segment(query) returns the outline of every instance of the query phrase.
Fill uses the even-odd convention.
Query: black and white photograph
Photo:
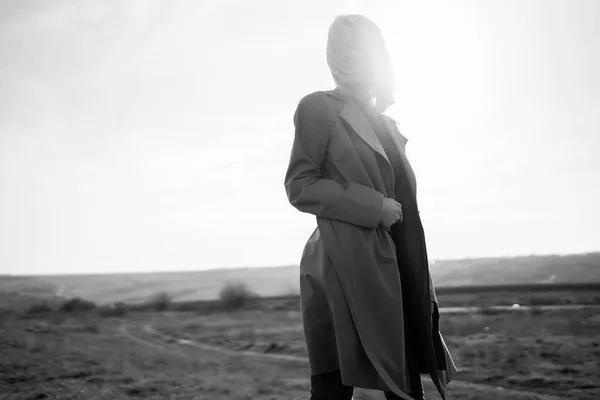
[[[600,0],[0,0],[0,400],[600,400]]]

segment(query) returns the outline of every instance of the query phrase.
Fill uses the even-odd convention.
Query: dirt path
[[[211,352],[234,357],[252,357],[271,361],[290,362],[297,363],[305,368],[308,361],[305,357],[290,355],[270,353],[261,353],[249,351],[238,351],[175,337],[159,332],[150,325],[146,324],[141,327],[141,331],[146,335],[142,336],[132,332],[132,325],[121,325],[120,330],[121,334],[138,343],[159,351],[170,352],[174,351],[172,345],[197,349],[206,352]],[[474,397],[467,397],[471,399],[492,399],[497,400],[501,399],[522,400],[564,400],[563,398],[550,395],[542,394],[519,390],[462,381],[453,380],[449,385],[449,399],[452,399],[453,390],[472,393]],[[355,400],[381,399],[381,395],[377,392],[360,390],[355,396]],[[433,384],[428,377],[422,377],[426,388],[433,388]],[[159,343],[144,337],[147,335],[157,339]],[[481,394],[485,393],[485,397],[475,397],[478,391]],[[432,394],[428,394],[428,399],[432,398]],[[427,393],[433,393],[430,389]]]

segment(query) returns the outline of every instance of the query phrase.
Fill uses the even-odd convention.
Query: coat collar
[[[340,115],[352,128],[372,149],[378,153],[389,163],[388,157],[380,141],[366,117],[355,101],[349,99],[345,104],[341,111]]]
[[[384,115],[384,120],[388,128],[392,135],[392,138],[401,149],[404,149],[408,140],[405,136],[401,134],[396,120],[388,116]]]
[[[336,88],[325,92],[329,96],[342,100],[345,104],[341,111],[340,115],[359,135],[366,142],[378,152],[377,148],[383,151],[381,144],[364,114],[350,94],[344,92]],[[400,133],[397,122],[391,117],[384,115],[384,119],[387,127],[391,133],[395,142],[401,144],[402,148],[407,144],[408,139]],[[387,159],[384,152],[383,156]]]
[[[389,159],[377,135],[374,131],[366,116],[357,103],[350,95],[341,93],[337,90],[325,92],[329,95],[343,101],[343,105],[340,113],[340,117],[347,122],[350,126],[358,135],[365,142],[376,152],[380,154],[387,162],[389,166],[393,169]],[[411,169],[404,151],[408,139],[400,133],[397,122],[391,117],[383,115],[384,124],[397,148],[401,159],[406,169]],[[413,180],[409,179],[409,183],[412,190],[416,195],[416,184]]]

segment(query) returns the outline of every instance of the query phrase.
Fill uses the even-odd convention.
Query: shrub
[[[3,322],[8,320],[14,317],[16,314],[14,310],[9,308],[4,307],[0,307],[0,322]]]
[[[86,323],[81,325],[72,327],[68,330],[72,332],[83,333],[98,333],[100,332],[100,328],[97,324],[91,323]]]
[[[227,309],[238,309],[242,307],[252,300],[258,297],[256,293],[252,291],[246,283],[227,283],[221,290],[219,294],[219,298],[222,306]]]
[[[85,312],[93,310],[96,308],[96,303],[82,299],[78,297],[74,297],[63,302],[59,308],[59,311],[64,312],[70,313],[75,312]]]
[[[543,314],[543,310],[541,306],[531,306],[529,310],[530,315],[535,316],[537,316]]]
[[[127,310],[126,308],[126,304],[123,302],[116,302],[104,307],[100,310],[100,314],[103,316],[108,317],[116,317],[123,316],[125,315]]]
[[[529,303],[531,306],[554,305],[560,305],[568,303],[568,299],[565,299],[561,297],[532,297],[529,299]]]
[[[217,303],[217,306],[219,305],[217,301],[203,300],[198,300],[194,301],[173,302],[171,309],[175,311],[186,312],[193,312],[200,315],[205,315],[210,313],[219,307],[215,307],[215,303]]]
[[[479,313],[480,315],[489,316],[497,315],[507,312],[505,311],[496,309],[492,306],[483,306],[479,308]]]
[[[163,311],[168,309],[171,305],[172,301],[169,295],[165,292],[158,292],[150,297],[150,298],[146,304],[156,311]]]
[[[45,303],[39,303],[31,305],[25,312],[26,315],[29,316],[41,315],[50,313],[53,311],[52,309],[48,304],[44,302]]]

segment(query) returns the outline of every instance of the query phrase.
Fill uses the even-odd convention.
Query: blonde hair
[[[374,109],[378,112],[383,112],[394,103],[395,80],[390,56],[383,36],[377,25],[365,16],[359,15],[340,15],[334,20],[329,29],[327,45],[327,63],[338,88],[351,93],[358,98],[365,99],[370,102]]]

